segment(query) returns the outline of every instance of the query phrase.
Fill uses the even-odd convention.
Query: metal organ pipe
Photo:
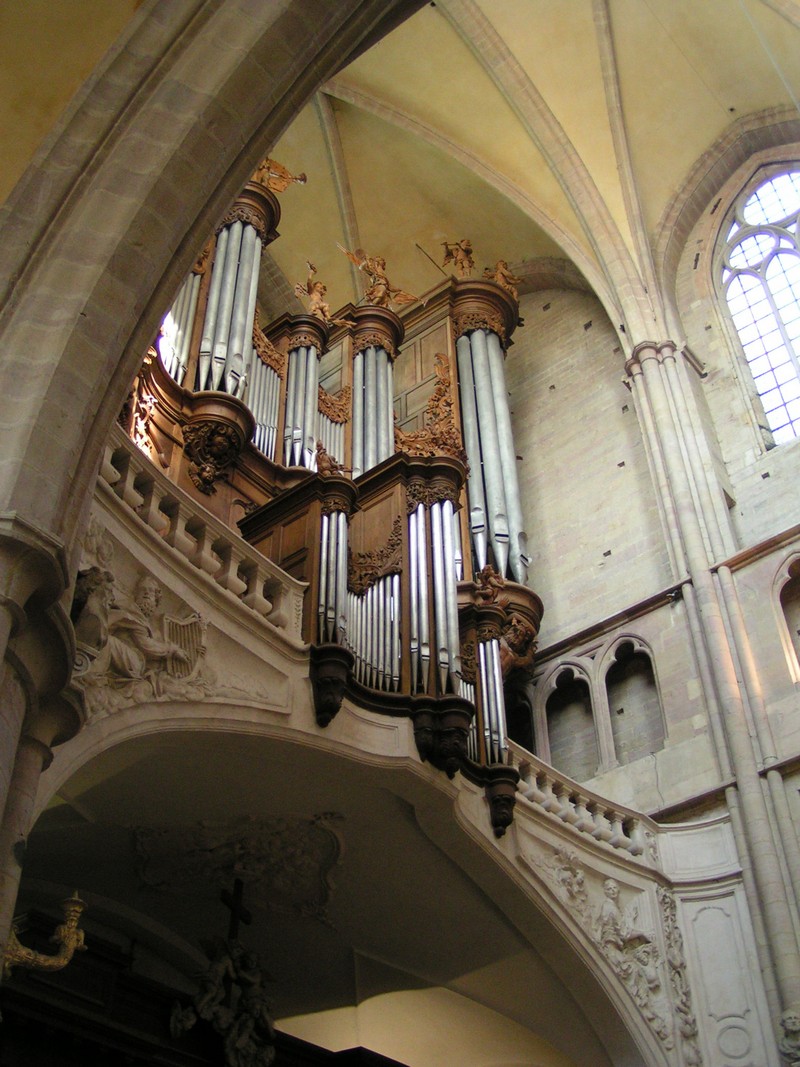
[[[487,338],[489,366],[500,456],[503,477],[510,543],[510,567],[515,580],[521,584],[526,583],[529,560],[527,554],[527,536],[524,532],[515,448],[512,431],[504,367],[504,357],[499,337],[490,331]]]
[[[487,561],[486,506],[483,483],[481,444],[478,428],[478,415],[475,398],[475,389],[472,368],[472,357],[469,336],[465,334],[457,340],[457,349],[464,442],[471,473],[468,488],[472,540],[479,569],[483,569]]]
[[[509,540],[507,512],[496,420],[488,358],[487,331],[478,328],[470,333],[470,341],[481,449],[483,460],[484,490],[489,512],[489,532],[498,573],[505,574],[508,560],[508,544]]]
[[[242,223],[237,220],[228,227],[229,234],[225,257],[222,267],[222,278],[212,350],[211,369],[211,389],[218,390],[222,381],[225,367],[234,295],[235,291],[242,237]]]

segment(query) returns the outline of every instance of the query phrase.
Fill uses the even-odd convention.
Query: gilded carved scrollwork
[[[449,363],[445,354],[437,353],[434,362],[437,384],[427,404],[424,427],[419,431],[406,432],[395,425],[395,450],[411,456],[431,456],[448,455],[467,465],[467,458],[462,439],[454,418]]]
[[[21,967],[25,969],[50,972],[61,970],[71,961],[75,951],[84,951],[86,947],[84,943],[84,931],[78,927],[79,920],[86,906],[76,893],[62,902],[64,922],[58,926],[51,940],[59,946],[55,954],[50,955],[38,952],[22,945],[18,938],[16,927],[13,925],[3,953],[2,968],[2,981],[7,981],[15,967]]]
[[[260,360],[274,371],[282,379],[285,375],[286,357],[273,345],[260,328],[258,311],[256,311],[252,337],[253,345]]]
[[[351,386],[345,386],[337,394],[330,394],[323,387],[319,385],[318,400],[318,411],[331,421],[338,424],[344,424],[350,421],[352,390]]]
[[[388,575],[400,573],[402,568],[402,519],[398,516],[394,521],[388,540],[383,546],[369,552],[354,554],[350,553],[348,561],[348,588],[353,592],[360,595],[366,592],[377,580]]]
[[[191,270],[192,273],[203,276],[208,268],[208,262],[212,248],[212,240],[210,239],[206,244],[198,256]]]
[[[453,329],[456,340],[464,334],[477,329],[486,329],[495,333],[505,345],[506,338],[506,329],[503,316],[489,307],[480,306],[457,311],[453,313],[452,318]]]

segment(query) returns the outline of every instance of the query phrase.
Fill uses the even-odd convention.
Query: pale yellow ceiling
[[[141,0],[0,0],[0,127],[3,150],[0,171],[0,203],[5,200],[46,133],[51,129],[72,96],[94,69],[140,5]]]
[[[559,255],[576,263],[609,308],[637,276],[648,284],[652,234],[693,166],[734,121],[769,108],[794,107],[800,91],[800,4],[785,0],[449,0],[425,6],[323,87],[322,104],[311,101],[271,152],[292,170],[308,172],[309,184],[284,194],[281,238],[270,251],[290,287],[305,275],[305,258],[313,257],[335,306],[360,297],[351,269],[335,245],[358,242],[370,252],[385,254],[393,281],[412,292],[425,292],[441,276],[415,247],[417,243],[438,260],[442,239],[472,238],[479,267],[502,256],[515,264]],[[0,115],[5,133],[0,195],[6,194],[77,88],[132,17],[138,0],[0,0]],[[286,305],[288,287],[281,285],[278,300]]]

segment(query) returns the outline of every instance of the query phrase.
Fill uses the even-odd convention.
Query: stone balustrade
[[[257,551],[162,474],[119,427],[115,427],[108,443],[97,484],[115,495],[139,521],[151,529],[191,565],[208,575],[223,589],[247,608],[296,641],[301,641],[303,596],[306,585],[288,574]]]
[[[596,841],[625,852],[651,866],[660,867],[657,841],[658,825],[646,816],[611,802],[570,779],[514,743],[509,741],[509,763],[518,770],[520,777],[517,789],[517,801],[522,798],[537,809],[573,828],[575,832],[588,835]]]

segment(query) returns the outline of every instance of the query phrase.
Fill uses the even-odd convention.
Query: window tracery
[[[722,254],[721,281],[723,292],[763,409],[766,425],[774,444],[786,443],[800,436],[800,250],[798,226],[800,215],[800,167],[789,167],[762,179],[756,187],[748,186],[737,199]]]

